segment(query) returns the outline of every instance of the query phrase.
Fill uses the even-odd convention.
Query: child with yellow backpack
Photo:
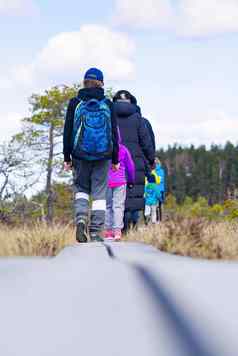
[[[156,221],[158,222],[162,221],[162,206],[165,200],[165,173],[164,169],[161,164],[160,160],[157,158],[156,157],[155,164],[156,164],[155,168],[151,173],[151,175],[153,175],[155,179],[155,182],[157,186],[157,188],[156,188],[159,193],[159,195],[157,207],[157,217]],[[146,178],[146,186],[148,183],[148,178]],[[150,177],[150,175],[147,176]],[[149,220],[147,219],[146,219],[144,220]],[[148,212],[148,207],[147,210]]]

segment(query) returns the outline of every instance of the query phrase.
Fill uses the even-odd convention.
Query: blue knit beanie
[[[91,68],[85,73],[84,80],[95,80],[99,81],[103,83],[104,80],[103,73],[102,71],[96,68]]]

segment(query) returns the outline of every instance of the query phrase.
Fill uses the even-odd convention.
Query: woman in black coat
[[[114,103],[114,108],[123,143],[129,150],[135,163],[136,171],[135,185],[132,187],[128,187],[125,211],[125,225],[124,229],[127,230],[131,224],[136,225],[139,216],[138,212],[144,209],[144,192],[145,180],[146,164],[145,157],[151,166],[154,166],[155,154],[155,149],[148,130],[138,108],[136,98],[127,91],[123,90],[117,92],[113,99]]]

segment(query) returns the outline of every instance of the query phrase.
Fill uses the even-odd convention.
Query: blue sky
[[[183,144],[200,144],[223,143],[228,140],[237,143],[238,120],[237,95],[238,72],[237,68],[238,58],[237,38],[238,34],[238,0],[149,0],[145,1],[125,0],[103,0],[99,2],[72,1],[0,0],[0,24],[1,38],[0,75],[1,79],[0,86],[1,103],[0,110],[0,142],[8,139],[20,128],[20,118],[27,114],[28,108],[27,98],[34,92],[39,92],[51,86],[64,83],[69,84],[80,80],[86,68],[93,65],[98,66],[105,72],[105,82],[116,89],[127,88],[136,95],[144,115],[150,119],[154,128],[159,146],[165,146],[177,142]]]

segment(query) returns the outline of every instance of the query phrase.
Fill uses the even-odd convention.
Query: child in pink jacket
[[[105,222],[106,230],[105,235],[105,239],[119,241],[121,238],[121,231],[124,225],[123,221],[124,215],[125,205],[127,186],[129,187],[133,186],[135,179],[135,165],[130,153],[128,149],[121,143],[121,139],[119,130],[118,129],[119,143],[120,141],[119,150],[119,158],[120,166],[119,170],[115,171],[111,166],[109,173],[107,196],[106,218]]]

